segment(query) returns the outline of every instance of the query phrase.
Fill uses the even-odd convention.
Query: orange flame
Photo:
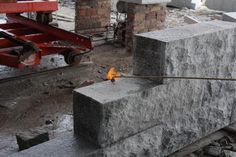
[[[121,75],[114,67],[112,68],[108,71],[106,78],[108,79],[106,80],[109,80],[114,81],[115,79],[121,77]]]

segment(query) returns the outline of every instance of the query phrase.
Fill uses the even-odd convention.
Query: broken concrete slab
[[[223,21],[236,22],[236,12],[230,12],[228,13],[223,13]]]
[[[33,130],[34,129],[24,132],[17,133],[16,137],[18,146],[19,146],[19,151],[21,151],[37,145],[43,143],[47,141],[49,141],[49,136],[48,132],[44,131],[46,130],[39,129],[35,129]]]
[[[168,142],[165,141],[170,141],[169,137],[174,135],[172,143],[165,147],[157,147],[157,152],[168,152],[167,154],[163,153],[155,156],[167,155],[197,140],[226,126],[235,121],[232,117],[235,113],[234,107],[235,103],[236,86],[235,82],[204,81],[196,80],[188,81],[174,81],[172,80],[164,81],[162,85],[157,85],[157,82],[147,80],[131,79],[123,79],[113,84],[110,82],[105,82],[88,87],[75,90],[74,97],[74,118],[75,131],[77,135],[85,137],[90,141],[105,149],[112,144],[116,145],[119,141],[128,139],[136,135],[141,135],[148,129],[157,127],[161,125],[163,130],[169,130],[161,136],[155,135],[152,136],[167,140],[161,140],[160,146]],[[186,76],[191,75],[196,76],[196,72],[199,76],[228,77],[235,77],[236,73],[234,41],[235,41],[236,24],[230,25],[226,22],[221,22],[213,21],[194,25],[157,32],[145,33],[137,36],[136,50],[134,56],[134,73],[140,75],[151,75]],[[147,145],[148,149],[151,146]]]

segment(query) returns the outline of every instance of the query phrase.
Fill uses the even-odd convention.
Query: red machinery
[[[27,66],[31,66],[39,64],[42,57],[47,55],[54,54],[61,54],[65,56],[65,61],[69,64],[71,64],[79,62],[83,54],[90,51],[92,48],[91,40],[87,37],[81,35],[77,35],[73,33],[57,28],[51,26],[47,24],[51,21],[51,12],[58,10],[58,4],[56,0],[25,0],[11,3],[1,2],[0,0],[0,13],[7,13],[7,23],[3,24],[0,24],[0,64],[5,65],[12,67],[21,68]],[[37,12],[37,21],[34,21],[21,16],[19,15],[23,12]],[[67,42],[63,45],[71,45],[69,46],[62,46],[61,42]]]

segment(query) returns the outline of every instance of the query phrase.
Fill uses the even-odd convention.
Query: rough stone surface
[[[219,21],[210,21],[212,22],[207,22],[196,24],[160,31],[145,33],[137,35],[136,40],[136,44],[134,58],[134,65],[133,70],[136,75],[155,75],[159,76],[163,75],[172,76],[187,76],[220,77],[232,77],[236,75],[235,71],[235,55],[236,51],[235,47],[236,37],[235,39],[236,29],[236,24],[234,23]]]
[[[236,22],[236,12],[231,12],[229,13],[223,13],[223,21]]]
[[[141,4],[154,4],[167,3],[171,1],[172,0],[119,0],[122,1],[130,3]]]
[[[75,90],[74,104],[75,132],[80,136],[85,137],[105,150],[107,149],[121,152],[126,155],[131,150],[138,152],[137,155],[141,155],[141,148],[150,149],[152,156],[165,156],[194,142],[199,139],[228,125],[235,121],[235,107],[236,82],[231,82],[188,80],[177,81],[172,80],[164,81],[163,84],[147,80],[130,79],[122,79],[113,84],[110,82],[105,82],[88,87]],[[140,75],[157,75],[164,74],[168,76],[196,76],[229,77],[236,77],[236,64],[235,49],[234,45],[236,40],[236,24],[214,21],[189,26],[162,31],[146,33],[138,35],[136,49],[134,57],[134,73]],[[146,131],[157,128],[161,131],[151,131],[150,136],[146,135]],[[155,144],[150,138],[158,138]],[[120,141],[124,141],[123,145],[119,145]]]
[[[36,145],[40,144],[44,142],[49,141],[49,136],[48,132],[45,131],[41,129],[35,129],[33,130],[32,130],[25,132],[18,133],[16,136],[17,142],[19,146],[19,150],[21,151],[22,150],[27,149]]]

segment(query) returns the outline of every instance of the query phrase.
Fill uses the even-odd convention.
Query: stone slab
[[[49,136],[48,132],[45,131],[45,130],[37,128],[37,129],[26,131],[28,132],[23,132],[17,133],[16,137],[18,146],[19,146],[19,151],[26,149],[27,149],[36,145],[43,143],[47,141],[49,141]]]
[[[85,157],[92,152],[96,151],[97,152],[98,148],[93,145],[86,142],[87,141],[77,139],[72,133],[70,133],[58,138],[51,140],[47,142],[28,149],[20,152],[9,155],[9,157]]]
[[[172,0],[119,0],[122,1],[129,3],[142,4],[158,4],[167,3],[171,1]]]
[[[228,13],[223,13],[223,21],[236,22],[236,12],[230,12]]]

